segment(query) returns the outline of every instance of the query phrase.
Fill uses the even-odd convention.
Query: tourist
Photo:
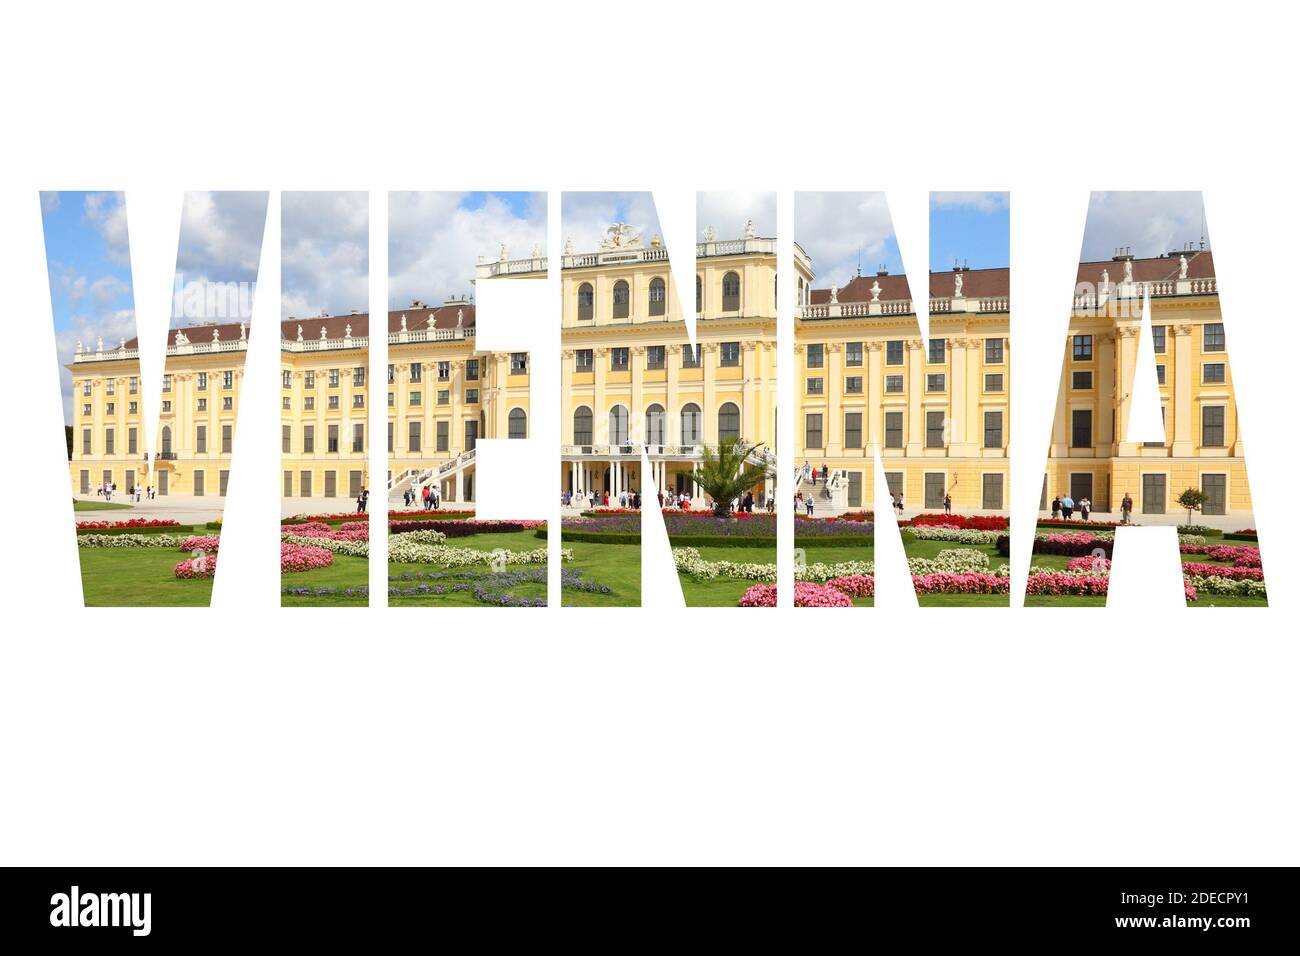
[[[1131,516],[1133,508],[1133,500],[1127,491],[1122,500],[1121,506],[1122,514],[1122,523],[1126,524],[1130,523]]]
[[[1086,496],[1080,500],[1079,505],[1082,520],[1088,521],[1092,506],[1090,499]]]
[[[775,509],[775,496],[768,496],[766,500],[766,510],[768,514],[773,514]]]
[[[898,515],[901,518],[904,508],[903,494],[900,492],[896,497],[896,507]]]
[[[811,466],[809,462],[805,460],[804,471],[804,480],[807,481],[811,479],[812,473]]]
[[[805,499],[805,504],[806,512],[809,517],[813,516],[814,510],[814,497],[811,495]]]
[[[1071,520],[1075,503],[1068,493],[1062,499],[1062,516],[1065,521]]]
[[[1061,497],[1059,494],[1054,497],[1051,503],[1051,518],[1054,520],[1058,519],[1060,514],[1062,505]]]
[[[356,513],[363,513],[365,510],[365,492],[363,488],[359,493],[356,499]]]
[[[952,506],[951,494],[945,494],[943,502],[944,512],[949,515],[951,514]]]
[[[823,485],[825,485],[828,483],[829,475],[829,471],[828,467],[824,462],[822,466],[821,473]]]

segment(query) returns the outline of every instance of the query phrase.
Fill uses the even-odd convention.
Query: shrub
[[[1191,524],[1185,524],[1177,526],[1177,532],[1181,535],[1221,536],[1222,532],[1218,529],[1206,526]]]

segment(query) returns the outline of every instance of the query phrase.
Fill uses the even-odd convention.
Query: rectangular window
[[[740,342],[722,342],[720,348],[720,365],[723,367],[735,367],[740,365]]]
[[[303,428],[303,439],[302,450],[304,454],[310,454],[314,453],[314,426],[306,424]]]
[[[629,349],[626,347],[616,347],[610,349],[611,362],[610,367],[610,371],[626,371],[629,366]]]
[[[333,410],[338,410],[340,406],[339,401],[339,395],[328,395],[328,409]]]
[[[476,404],[479,400],[479,390],[476,388],[470,388],[466,390],[465,398],[466,404]]]
[[[360,453],[364,452],[364,423],[353,423],[352,453]]]
[[[340,384],[340,369],[336,368],[332,368],[328,370],[328,388],[338,388]]]
[[[287,454],[291,453],[291,441],[292,425],[282,425],[282,454]]]
[[[665,347],[661,345],[656,346],[648,346],[646,350],[646,368],[653,370],[665,369]]]
[[[207,410],[207,398],[197,398],[197,411],[202,412]]]
[[[824,364],[824,345],[820,344],[808,344],[807,351],[806,368],[822,368]]]
[[[314,388],[316,376],[315,371],[306,371],[304,374],[304,388]]]
[[[904,342],[901,340],[891,340],[886,342],[886,364],[891,366],[902,365],[904,361]]]
[[[172,402],[169,400],[163,400],[162,405],[162,410],[164,413],[171,412],[172,408]],[[87,414],[89,414],[89,406],[87,406]]]
[[[1224,351],[1226,346],[1223,323],[1209,323],[1204,326],[1202,351],[1207,352],[1215,352]]]
[[[394,422],[390,420],[387,423],[387,452],[391,454],[394,450]]]
[[[588,372],[593,370],[593,349],[580,349],[575,351],[575,371],[580,372]]]
[[[196,469],[193,474],[193,492],[195,496],[205,496],[205,471],[201,469]]]
[[[233,410],[233,396],[224,396],[222,402],[222,409],[228,411]]]
[[[92,384],[91,380],[83,380],[83,397],[92,397]]]
[[[1166,365],[1162,363],[1163,364],[1157,364],[1156,369],[1157,385],[1166,385]]]
[[[113,428],[105,428],[105,455],[113,455],[115,452],[115,437]]]
[[[112,378],[106,379],[106,395],[115,395],[116,380]]]
[[[82,452],[83,456],[90,456],[92,453],[92,430],[89,428],[84,428],[82,438]]]
[[[469,382],[478,382],[478,358],[465,359],[465,380]]]
[[[314,396],[304,396],[304,410],[311,411],[309,410],[314,410],[315,406],[314,401],[315,401]]]
[[[1142,514],[1164,514],[1166,510],[1166,476],[1162,474],[1142,474]]]
[[[823,449],[823,416],[819,413],[810,413],[805,415],[805,447],[809,449]]]
[[[390,390],[387,394],[387,406],[391,408],[395,406],[395,393]]]
[[[206,453],[206,425],[198,425],[196,429],[196,444],[195,449],[197,453]]]
[[[81,406],[81,414],[86,415],[90,415],[90,402],[85,402],[87,403]]]
[[[418,453],[421,449],[421,422],[417,421],[412,421],[408,423],[408,438],[407,451],[411,453]]]
[[[528,356],[526,352],[512,352],[510,359],[510,370],[511,374],[526,374],[528,371]]]
[[[1156,354],[1162,354],[1166,352],[1166,327],[1153,325],[1152,328],[1152,335],[1153,349]]]
[[[1093,354],[1092,349],[1092,335],[1074,335],[1072,341],[1072,356],[1075,361],[1082,361],[1091,360]]]
[[[1226,474],[1202,474],[1201,479],[1201,489],[1206,496],[1202,509],[1202,514],[1209,515],[1227,515]]]
[[[422,367],[421,363],[411,363],[409,367],[409,381],[413,383],[418,383],[422,381]],[[440,363],[440,378],[441,376],[441,366],[448,363]]]
[[[223,373],[223,386],[225,389],[229,389],[233,388],[233,370],[228,370]]]
[[[1091,390],[1092,386],[1092,373],[1089,369],[1084,371],[1074,371],[1072,374],[1072,389],[1077,390]]]
[[[891,497],[896,496],[901,496],[903,492],[904,482],[904,474],[901,472],[886,472],[885,475],[887,487]]]
[[[984,379],[984,387],[986,392],[1002,392],[1004,387],[1003,384],[1003,373],[987,373]]]
[[[436,423],[436,451],[441,452],[449,452],[449,422],[445,420],[441,420]]]
[[[366,366],[358,366],[353,368],[353,387],[364,387],[366,382]]]
[[[863,364],[863,342],[847,342],[845,348],[845,365],[848,367],[861,367]]]
[[[985,364],[1002,364],[1004,360],[1004,340],[1001,338],[985,338]]]
[[[162,390],[164,392],[170,392],[172,389],[172,376],[169,374],[164,374]]]
[[[450,393],[449,389],[439,389],[436,393],[436,404],[442,406],[448,405],[450,400]]]
[[[207,389],[207,372],[199,372],[197,375],[197,389],[201,391]]]
[[[884,417],[885,449],[903,449],[903,412],[886,412]]]
[[[1003,413],[999,411],[985,411],[984,416],[984,447],[998,449],[1003,448]]]
[[[222,424],[221,429],[222,454],[229,454],[232,452],[233,438],[233,425],[229,424]]]
[[[1003,506],[1003,474],[984,474],[982,478],[982,509],[987,510],[1001,510]]]
[[[132,427],[128,429],[128,453],[132,455],[138,454],[138,433],[136,428]]]
[[[337,496],[337,475],[335,471],[331,470],[324,471],[324,496],[328,498],[332,498]]]
[[[1088,409],[1075,409],[1072,413],[1072,430],[1071,447],[1078,448],[1087,448],[1093,446],[1092,435],[1092,411]]]
[[[364,408],[365,396],[359,393],[353,395],[353,408],[356,409]]]
[[[1213,448],[1225,447],[1225,406],[1202,406],[1202,447]]]
[[[820,377],[811,377],[806,380],[806,388],[807,394],[814,395],[819,395],[823,394],[823,379]]]
[[[219,495],[224,497],[227,493],[229,475],[229,471],[223,469],[219,471]]]
[[[863,447],[862,438],[862,412],[850,412],[845,414],[844,425],[844,448],[859,449]]]
[[[845,392],[848,394],[863,394],[863,376],[847,376],[845,379]]]
[[[926,411],[926,448],[943,448],[945,433],[945,411]]]
[[[408,402],[410,406],[422,406],[422,393],[419,391],[413,391],[408,393]]]
[[[339,450],[339,426],[336,424],[331,424],[327,426],[327,453],[337,453]]]
[[[946,340],[933,338],[929,340],[928,351],[928,361],[932,364],[940,364],[945,361],[946,353]]]
[[[349,497],[359,497],[362,487],[362,472],[359,470],[349,470]]]
[[[927,392],[944,392],[946,383],[946,377],[944,373],[935,373],[933,374],[927,374]]]
[[[940,472],[929,472],[924,474],[924,507],[928,509],[937,509],[942,508],[946,491],[945,486],[945,474]]]
[[[449,381],[451,366],[450,361],[441,361],[437,363],[437,377],[439,381]],[[412,381],[419,381],[418,376]]]
[[[106,406],[106,414],[111,415],[115,414],[115,402],[108,402]]]
[[[682,345],[682,368],[700,368],[701,347],[698,343],[693,350],[689,344]]]
[[[130,401],[128,405],[128,414],[138,414],[138,402],[134,401]]]
[[[292,475],[292,471],[287,470],[283,472],[283,482],[282,493],[283,497],[292,497],[292,490],[293,486]]]
[[[387,382],[390,386],[395,383],[395,364],[389,363],[387,367]]]
[[[1202,380],[1204,384],[1221,384],[1225,382],[1226,368],[1225,363],[1207,363],[1203,365],[1203,378]]]
[[[312,473],[309,469],[300,471],[299,486],[299,492],[301,497],[312,497]]]

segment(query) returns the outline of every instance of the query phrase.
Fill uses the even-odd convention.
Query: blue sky
[[[952,270],[956,259],[974,269],[1009,267],[1009,197],[1007,193],[932,193],[929,218],[930,270],[936,272]]]

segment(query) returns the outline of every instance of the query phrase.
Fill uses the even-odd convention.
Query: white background
[[[6,331],[3,589],[5,632],[0,641],[0,853],[5,863],[76,864],[445,862],[1296,863],[1294,430],[1297,261],[1292,68],[1296,18],[1258,4],[1004,6],[999,14],[970,4],[711,4],[675,17],[672,6],[500,3],[483,10],[314,4],[292,12],[254,2],[133,14],[96,4],[10,11],[0,44],[5,142],[0,214]],[[926,260],[915,230],[931,188],[1012,190],[1014,506],[1022,529],[1035,508],[1089,189],[1204,189],[1273,607],[1267,611],[1178,611],[1173,547],[1157,533],[1129,535],[1127,565],[1152,585],[1123,588],[1124,609],[919,611],[902,605],[858,613],[695,611],[279,611],[273,552],[278,456],[273,417],[242,416],[231,493],[230,553],[210,611],[81,609],[37,189],[125,188],[140,254],[176,241],[138,218],[153,195],[160,215],[183,189],[778,189],[786,211],[791,189],[887,189],[911,272]],[[275,407],[275,353],[253,344],[243,408]],[[265,294],[257,305],[264,336],[278,310]]]

